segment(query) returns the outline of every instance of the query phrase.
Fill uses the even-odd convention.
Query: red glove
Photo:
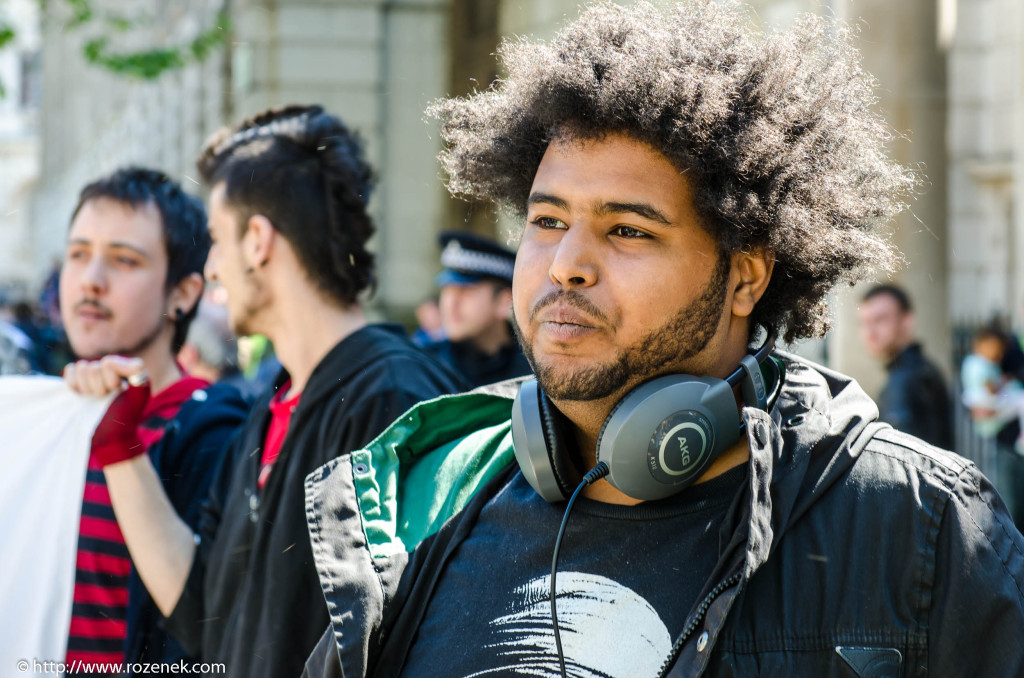
[[[137,431],[150,396],[150,386],[147,381],[140,386],[130,386],[121,392],[113,401],[95,430],[92,440],[92,456],[101,467],[131,459],[146,452],[146,448],[139,437]]]

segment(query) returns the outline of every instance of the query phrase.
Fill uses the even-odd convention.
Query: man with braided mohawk
[[[273,678],[298,674],[329,618],[318,582],[305,525],[304,477],[340,454],[364,446],[411,405],[457,389],[457,376],[410,344],[400,326],[367,324],[357,295],[373,286],[373,257],[366,247],[374,229],[366,210],[372,179],[358,139],[337,119],[315,106],[268,111],[212,138],[197,163],[210,187],[210,231],[213,241],[205,272],[227,290],[229,321],[237,335],[260,333],[269,337],[284,368],[271,392],[258,401],[226,452],[195,532],[174,512],[146,455],[138,457],[126,426],[106,430],[93,444],[118,451],[104,469],[113,506],[139,575],[165,618],[164,625],[188,651],[206,662],[223,662],[228,676]],[[114,401],[122,420],[130,420],[139,387],[130,387]],[[107,362],[110,384],[133,375],[138,367],[126,362]]]
[[[836,283],[861,278],[869,266],[889,266],[898,256],[874,228],[897,213],[916,179],[884,155],[889,131],[873,111],[872,85],[843,27],[806,17],[789,32],[757,36],[736,3],[695,0],[664,14],[646,4],[592,6],[548,44],[514,42],[501,49],[507,76],[485,92],[435,105],[447,146],[442,158],[454,194],[493,200],[525,220],[513,278],[513,308],[521,342],[537,377],[508,392],[471,393],[417,406],[367,448],[315,472],[307,482],[310,535],[332,623],[307,665],[308,676],[382,676],[1010,676],[1024,673],[1024,543],[991,486],[971,463],[876,422],[877,408],[853,380],[772,348],[774,337],[818,336],[827,329],[826,294]],[[437,495],[425,500],[413,483],[431,473]]]

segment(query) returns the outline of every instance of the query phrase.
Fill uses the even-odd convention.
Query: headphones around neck
[[[700,477],[720,454],[738,441],[743,425],[732,388],[740,385],[745,405],[768,411],[777,399],[784,379],[782,363],[769,358],[776,338],[770,333],[762,346],[742,359],[738,368],[725,379],[677,374],[658,377],[634,387],[612,408],[598,435],[596,460],[609,466],[608,481],[618,490],[635,499],[647,501],[665,498],[682,491]],[[584,477],[571,456],[569,425],[538,386],[535,378],[522,383],[511,410],[514,453],[524,477],[544,500],[555,503],[568,498]],[[772,384],[771,394],[766,386],[766,375]]]

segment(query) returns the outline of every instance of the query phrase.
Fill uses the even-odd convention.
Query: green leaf
[[[91,21],[94,17],[94,13],[91,4],[91,0],[65,0],[72,11],[72,18],[65,24],[64,29],[69,30],[76,28]]]
[[[230,34],[230,22],[228,16],[222,13],[218,17],[216,25],[202,32],[184,45],[159,47],[143,51],[118,53],[110,49],[108,37],[98,37],[88,41],[83,48],[83,55],[88,62],[99,66],[119,75],[147,80],[153,80],[170,70],[181,68],[191,63],[204,61],[227,41]],[[127,31],[138,27],[141,23],[116,15],[108,15],[105,20],[107,24]],[[88,2],[88,0],[65,0],[70,3]]]
[[[13,41],[16,36],[16,34],[12,26],[0,24],[0,48],[4,47],[9,43]]]
[[[104,51],[108,42],[108,38],[102,37],[88,41],[83,48],[83,55],[88,62],[96,64],[102,63]]]
[[[105,20],[108,27],[115,32],[126,32],[135,27],[135,22],[125,16],[119,15],[108,15]]]

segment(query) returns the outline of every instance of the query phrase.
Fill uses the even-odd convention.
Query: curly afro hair
[[[830,323],[825,295],[839,282],[854,283],[874,269],[893,271],[901,256],[876,228],[896,215],[918,182],[915,173],[889,160],[885,148],[894,135],[873,108],[875,80],[862,70],[847,28],[812,16],[803,17],[791,31],[761,35],[750,29],[747,16],[733,3],[696,0],[676,6],[668,16],[645,3],[626,8],[603,2],[587,9],[549,43],[505,42],[498,51],[508,75],[483,92],[434,103],[428,112],[441,120],[445,148],[440,157],[453,196],[491,201],[522,216],[536,170],[551,139],[598,138],[609,133],[624,133],[657,149],[694,180],[696,208],[724,254],[765,247],[776,257],[772,280],[754,312],[751,324],[781,333],[786,341],[825,334]]]

